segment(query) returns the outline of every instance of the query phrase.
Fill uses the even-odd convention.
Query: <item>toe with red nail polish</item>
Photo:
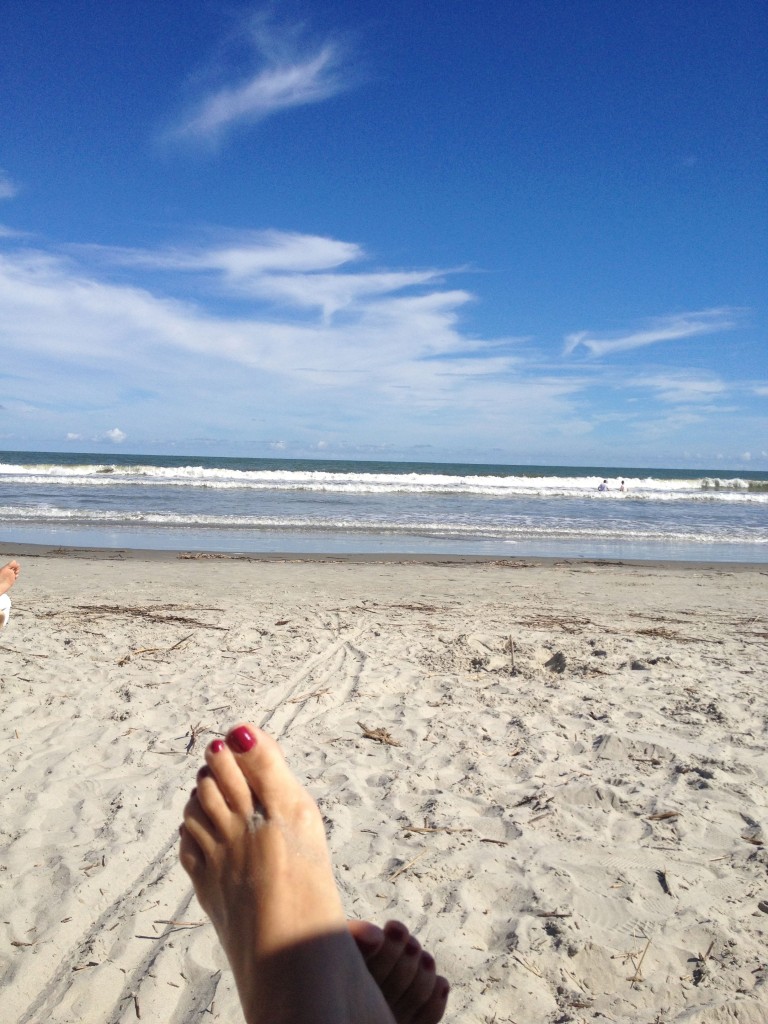
[[[251,750],[256,744],[256,738],[252,731],[246,726],[241,726],[232,730],[227,737],[227,742],[230,748],[236,753],[245,753]]]

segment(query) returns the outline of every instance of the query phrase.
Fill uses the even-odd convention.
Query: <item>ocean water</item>
[[[217,458],[0,452],[0,513],[3,541],[11,543],[244,552],[399,553],[768,562],[768,473],[619,468]],[[604,477],[609,489],[597,491]]]

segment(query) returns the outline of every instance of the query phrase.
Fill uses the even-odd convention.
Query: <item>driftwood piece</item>
[[[356,723],[361,729],[365,737],[371,739],[380,743],[395,746],[402,746],[400,742],[394,739],[388,731],[382,727],[371,729],[361,722]]]

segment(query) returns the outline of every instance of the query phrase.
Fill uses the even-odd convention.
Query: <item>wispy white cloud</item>
[[[469,332],[464,320],[474,295],[452,285],[451,270],[375,268],[362,246],[332,238],[273,231],[209,236],[202,242],[142,250],[92,246],[55,249],[7,238],[0,247],[0,346],[6,365],[14,367],[14,383],[2,402],[21,439],[68,438],[71,443],[145,445],[160,437],[193,451],[199,437],[234,449],[258,438],[262,450],[279,443],[285,453],[297,453],[297,437],[304,449],[380,454],[420,444],[457,456],[474,445],[490,451],[503,440],[515,460],[600,462],[601,445],[621,443],[625,461],[632,457],[631,442],[661,454],[665,438],[682,436],[690,428],[723,439],[716,427],[741,395],[755,400],[763,381],[735,382],[708,370],[651,370],[635,359],[631,373],[593,359],[564,366],[533,338],[486,338]],[[738,451],[752,445],[753,429],[740,441]]]
[[[678,340],[695,336],[734,329],[738,325],[739,315],[744,311],[726,307],[676,314],[655,318],[646,329],[615,337],[603,338],[594,337],[588,330],[570,334],[565,337],[564,355],[570,355],[578,348],[585,348],[591,356],[598,357],[632,350],[661,342]]]
[[[457,323],[458,309],[472,298],[462,290],[440,288],[438,272],[338,272],[273,274],[273,265],[318,266],[340,261],[340,244],[329,242],[326,261],[317,258],[318,239],[306,237],[307,257],[300,256],[301,236],[287,236],[288,261],[276,235],[271,257],[257,244],[250,260],[245,243],[239,251],[242,264],[250,263],[249,292],[261,300],[249,315],[216,315],[196,300],[167,298],[151,288],[115,283],[99,276],[98,270],[42,251],[22,250],[0,257],[0,298],[5,312],[0,337],[54,356],[120,364],[135,359],[142,348],[151,348],[159,360],[164,350],[179,349],[217,360],[223,359],[286,377],[322,379],[326,383],[378,370],[384,379],[424,360],[453,357],[483,344],[463,338]],[[231,279],[217,251],[179,250],[172,261],[173,268],[221,269],[221,281]],[[263,300],[281,301],[283,312],[268,314]],[[140,262],[157,267],[165,258],[148,255]],[[512,366],[512,360],[494,353],[496,367]],[[347,250],[349,261],[363,257],[357,246]],[[323,315],[318,319],[306,315],[305,309],[318,308]],[[423,376],[434,376],[435,367],[425,367]],[[271,268],[268,273],[257,273],[256,266]],[[333,319],[343,306],[343,316]]]
[[[350,423],[364,424],[365,439],[353,428],[358,444],[396,433],[412,435],[417,420],[432,440],[442,434],[445,418],[454,423],[464,418],[477,430],[539,443],[541,438],[589,430],[588,423],[575,413],[572,399],[582,386],[580,379],[535,374],[536,356],[528,338],[481,339],[465,333],[460,314],[474,296],[443,284],[450,272],[439,270],[370,270],[361,247],[331,239],[275,233],[229,239],[227,243],[140,252],[97,248],[68,248],[66,254],[8,245],[0,255],[0,347],[27,380],[36,420],[43,423],[51,408],[61,410],[59,435],[99,436],[99,421],[110,408],[133,440],[151,429],[155,436],[191,428],[215,437],[225,423],[236,423],[239,436],[254,419],[270,428],[303,430],[306,421],[333,426],[333,438],[344,436]],[[130,282],[115,279],[115,262]],[[222,295],[237,295],[235,302],[222,306]],[[72,410],[79,410],[87,423],[73,419]]]
[[[267,272],[308,272],[328,270],[362,259],[365,255],[359,245],[329,238],[292,232],[269,231],[228,232],[223,241],[217,240],[205,245],[189,245],[149,250],[102,246],[74,246],[72,251],[122,265],[164,270],[180,270],[221,273],[233,281],[244,281]]]
[[[251,72],[210,90],[191,105],[170,132],[170,136],[214,142],[237,125],[257,123],[279,112],[290,108],[323,102],[350,87],[353,78],[345,63],[345,49],[336,41],[328,40],[313,46],[299,40],[300,32],[295,28],[276,25],[263,17],[250,21],[243,41],[250,52]]]
[[[660,400],[667,403],[684,405],[709,403],[714,399],[727,393],[730,389],[728,385],[716,376],[698,371],[678,371],[653,374],[636,374],[626,383],[634,388],[638,387],[652,389]]]
[[[2,168],[0,168],[0,200],[13,198],[18,194],[19,188],[10,178]]]

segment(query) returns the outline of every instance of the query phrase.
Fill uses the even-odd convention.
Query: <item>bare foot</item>
[[[15,561],[11,561],[0,569],[0,595],[5,594],[15,583],[20,571],[20,564]]]
[[[401,922],[389,921],[383,931],[368,922],[351,921],[348,926],[372,976],[381,990],[398,1024],[437,1024],[444,1014],[450,986],[445,978],[436,974],[435,959],[427,952],[423,951],[418,941]]]
[[[395,1019],[349,932],[333,875],[321,816],[314,802],[290,772],[274,740],[250,724],[232,729],[225,742],[215,739],[206,749],[206,765],[198,772],[197,786],[186,806],[181,830],[180,861],[192,880],[200,904],[211,919],[232,968],[247,1024],[392,1024]]]

